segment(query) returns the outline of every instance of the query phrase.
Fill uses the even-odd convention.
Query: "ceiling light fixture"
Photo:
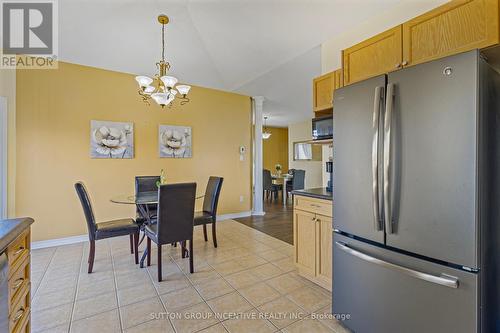
[[[180,105],[183,105],[189,102],[187,95],[191,87],[188,85],[177,85],[178,79],[172,76],[167,76],[168,71],[170,68],[170,63],[165,61],[165,27],[169,20],[168,16],[162,14],[158,16],[158,21],[162,26],[162,56],[160,61],[156,65],[159,71],[153,78],[146,76],[136,76],[135,79],[140,87],[138,92],[142,99],[146,104],[150,105],[150,100],[152,99],[163,108],[163,107],[167,106],[171,107],[176,97],[180,100]]]
[[[269,139],[271,137],[272,133],[268,130],[266,126],[266,122],[268,117],[266,116],[264,116],[264,126],[262,134],[262,138],[265,139]]]

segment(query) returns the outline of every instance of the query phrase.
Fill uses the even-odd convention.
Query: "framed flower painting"
[[[133,123],[91,120],[90,143],[90,154],[91,158],[112,158],[123,159],[134,158],[134,134]]]
[[[191,127],[183,126],[159,125],[159,156],[162,158],[188,158],[192,157],[192,146]]]

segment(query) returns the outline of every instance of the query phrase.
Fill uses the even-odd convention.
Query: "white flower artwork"
[[[130,158],[134,158],[134,142],[133,123],[116,122],[108,121],[101,121],[91,120],[91,145],[90,152],[91,158],[116,158],[121,159]]]
[[[188,158],[192,157],[192,148],[191,127],[182,126],[160,125],[159,128],[159,156],[162,158]]]

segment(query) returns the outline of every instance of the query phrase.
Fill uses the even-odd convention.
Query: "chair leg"
[[[203,228],[204,240],[207,241],[208,241],[207,232],[206,224],[203,224]]]
[[[95,255],[95,240],[90,240],[90,246],[88,264],[88,272],[89,274],[92,273],[94,261]]]
[[[212,223],[212,235],[213,239],[214,247],[217,248],[217,244],[216,231],[216,225],[215,221],[213,222]]]
[[[132,255],[134,252],[134,245],[133,234],[131,234],[129,235],[130,241],[130,249]]]
[[[150,266],[151,264],[151,240],[148,236],[147,241],[147,266]]]
[[[139,231],[138,231],[134,234],[133,239],[134,237],[134,250],[135,260],[135,264],[138,264],[139,262],[138,248],[139,240],[140,234],[139,236]]]
[[[185,258],[186,256],[186,249],[185,242],[183,241],[180,242],[181,246],[181,258]]]
[[[157,244],[157,248],[158,252],[157,251],[158,263],[158,282],[161,282],[162,280],[162,258],[161,260],[162,252],[162,246],[159,244]]]
[[[189,241],[189,256],[190,272],[191,274],[194,273],[194,265],[193,244],[193,240],[192,237]]]

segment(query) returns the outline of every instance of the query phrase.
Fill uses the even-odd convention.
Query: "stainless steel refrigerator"
[[[334,124],[333,299],[333,313],[346,318],[342,324],[356,332],[500,332],[500,78],[476,50],[410,67],[335,90],[333,120]]]

